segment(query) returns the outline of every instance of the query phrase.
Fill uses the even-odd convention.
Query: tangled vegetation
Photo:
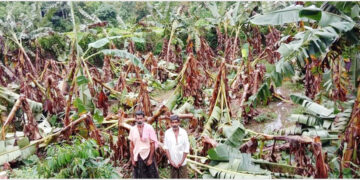
[[[169,116],[176,113],[182,120],[182,126],[189,134],[191,148],[188,160],[190,178],[360,178],[360,103],[360,33],[360,2],[278,2],[0,2],[0,177],[25,178],[131,178],[131,171],[128,132],[134,121],[134,111],[144,110],[148,123],[154,126],[161,145],[155,152],[161,178],[167,178],[168,164],[162,145],[165,130],[169,127]]]

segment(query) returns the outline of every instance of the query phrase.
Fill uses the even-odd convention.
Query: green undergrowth
[[[269,120],[273,120],[277,118],[277,114],[273,112],[268,112],[266,113],[262,113],[255,117],[254,118],[255,121],[261,123],[259,122],[264,122]]]
[[[89,139],[87,140],[75,138],[71,144],[62,143],[46,147],[46,156],[44,159],[40,159],[35,155],[31,156],[27,159],[23,161],[24,165],[18,169],[14,169],[11,174],[11,178],[119,178],[119,177],[111,163],[108,157],[110,149],[106,146],[99,147],[94,139]]]

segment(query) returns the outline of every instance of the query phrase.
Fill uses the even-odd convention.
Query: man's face
[[[177,130],[179,128],[180,122],[179,120],[175,120],[171,121],[171,127],[175,130]]]
[[[145,121],[145,120],[144,116],[140,115],[137,115],[135,119],[136,119],[136,122],[138,126],[142,126]]]

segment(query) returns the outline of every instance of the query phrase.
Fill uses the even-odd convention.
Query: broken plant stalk
[[[110,91],[110,93],[114,95],[119,96],[121,95],[121,92],[119,92],[112,88],[108,86],[100,80],[94,77],[92,79],[97,83],[99,84]]]
[[[64,120],[63,122],[65,126],[69,125],[70,121],[69,117],[70,115],[70,110],[72,98],[73,93],[74,93],[76,78],[74,78],[75,76],[78,72],[79,68],[75,65],[72,69],[70,74],[68,80],[72,79],[72,81],[68,97],[67,104],[65,111],[65,115]]]
[[[5,140],[5,136],[6,126],[11,123],[12,119],[13,120],[17,110],[18,110],[21,105],[21,100],[22,102],[21,98],[18,98],[9,114],[4,124],[1,129],[1,139],[4,140]]]
[[[42,85],[38,83],[38,82],[34,77],[32,74],[28,73],[27,74],[27,75],[34,83],[39,89],[43,95],[46,95],[46,91],[45,93],[46,89],[43,87],[42,86]]]
[[[357,97],[353,107],[351,118],[345,131],[344,140],[343,138],[343,143],[345,147],[343,147],[343,154],[341,166],[344,168],[346,168],[350,166],[350,162],[359,162],[358,148],[360,141],[359,142],[360,132],[360,85],[359,83],[357,90]]]

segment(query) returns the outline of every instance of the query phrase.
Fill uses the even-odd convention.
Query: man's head
[[[139,110],[135,112],[135,119],[138,126],[144,125],[143,124],[145,121],[145,116],[143,111]]]
[[[171,115],[170,118],[171,124],[171,128],[172,126],[173,130],[178,130],[179,128],[180,123],[180,119],[178,115]]]

